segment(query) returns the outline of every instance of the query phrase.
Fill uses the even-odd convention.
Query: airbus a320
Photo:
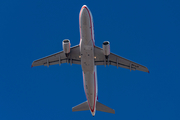
[[[146,72],[150,72],[149,71],[146,67],[129,60],[117,55],[110,52],[110,42],[108,41],[104,41],[102,45],[102,48],[95,46],[93,17],[89,9],[86,5],[83,5],[80,11],[79,16],[80,39],[80,43],[74,47],[70,47],[70,40],[67,39],[63,40],[62,45],[64,50],[43,58],[33,61],[32,66],[32,67],[36,66],[40,66],[43,65],[48,67],[51,65],[59,64],[60,65],[64,63],[77,64],[81,65],[83,73],[83,79],[84,89],[87,100],[87,101],[84,102],[72,108],[72,111],[81,111],[90,110],[90,111],[93,117],[95,114],[96,110],[99,111],[111,113],[115,114],[115,110],[112,109],[104,105],[98,101],[98,92],[97,81],[96,66],[101,65],[113,65],[113,66],[125,68],[130,70],[137,70]]]

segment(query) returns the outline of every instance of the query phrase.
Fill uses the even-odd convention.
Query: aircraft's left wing
[[[115,54],[111,53],[110,54],[108,58],[109,59],[106,59],[104,54],[103,53],[103,49],[96,46],[95,47],[95,65],[111,65],[124,68],[132,70],[137,70],[147,72],[149,72],[148,68],[144,66],[129,60]]]
[[[42,66],[40,65],[48,66],[52,65],[65,63],[76,64],[81,64],[81,59],[79,58],[80,52],[79,45],[75,45],[77,46],[71,47],[70,52],[68,57],[66,57],[65,53],[63,51],[59,52],[56,53],[40,59],[34,61],[33,60],[32,67],[37,66]]]

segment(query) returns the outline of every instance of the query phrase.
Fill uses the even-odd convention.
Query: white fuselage
[[[88,102],[89,108],[93,116],[95,115],[96,108],[97,92],[97,80],[96,67],[94,63],[94,48],[95,44],[94,35],[94,31],[93,20],[92,15],[90,11],[86,5],[84,5],[81,9],[79,16],[80,34],[80,46],[81,60],[81,64],[83,72],[83,76],[84,88],[86,96]]]

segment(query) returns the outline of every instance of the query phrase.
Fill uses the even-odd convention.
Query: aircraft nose
[[[84,5],[81,7],[84,8],[86,7],[87,9],[87,7],[88,6]]]
[[[89,10],[87,6],[85,5],[83,5],[81,9],[85,9],[84,8]]]
[[[84,5],[81,10],[81,14],[87,14],[87,11],[88,9],[86,5]]]
[[[90,24],[89,18],[90,20],[89,16],[88,9],[86,5],[84,5],[81,10],[80,14],[81,24],[86,26]]]
[[[90,11],[88,7],[85,5],[83,5],[81,9],[81,13],[80,11],[81,14],[86,13],[87,15],[89,11]]]

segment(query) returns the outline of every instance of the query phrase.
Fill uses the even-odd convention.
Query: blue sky
[[[180,116],[180,75],[179,70],[180,64],[180,46],[180,0],[145,0],[134,0],[120,1],[110,0],[99,1],[81,0],[77,1],[71,0],[56,0],[52,1],[34,0],[29,1],[19,0],[8,0],[4,1],[0,1],[0,49],[1,53],[0,80],[0,120],[58,120],[85,120],[97,119],[128,120],[179,120]],[[64,64],[60,66],[57,65],[51,66],[49,68],[42,66],[31,68],[31,63],[35,60],[62,50],[62,40],[67,38],[70,39],[72,46],[79,44],[80,35],[79,34],[79,13],[80,9],[85,3],[90,9],[94,19],[95,35],[96,45],[101,47],[104,41],[110,41],[111,45],[111,52],[112,52],[148,67],[150,71],[150,74],[138,71],[131,71],[113,66],[106,67],[102,66],[97,66],[98,80],[98,97],[100,102],[114,109],[117,114],[110,114],[97,111],[94,119],[89,111],[77,112],[72,112],[71,108],[76,105],[86,100],[83,85],[81,65],[72,65]]]

